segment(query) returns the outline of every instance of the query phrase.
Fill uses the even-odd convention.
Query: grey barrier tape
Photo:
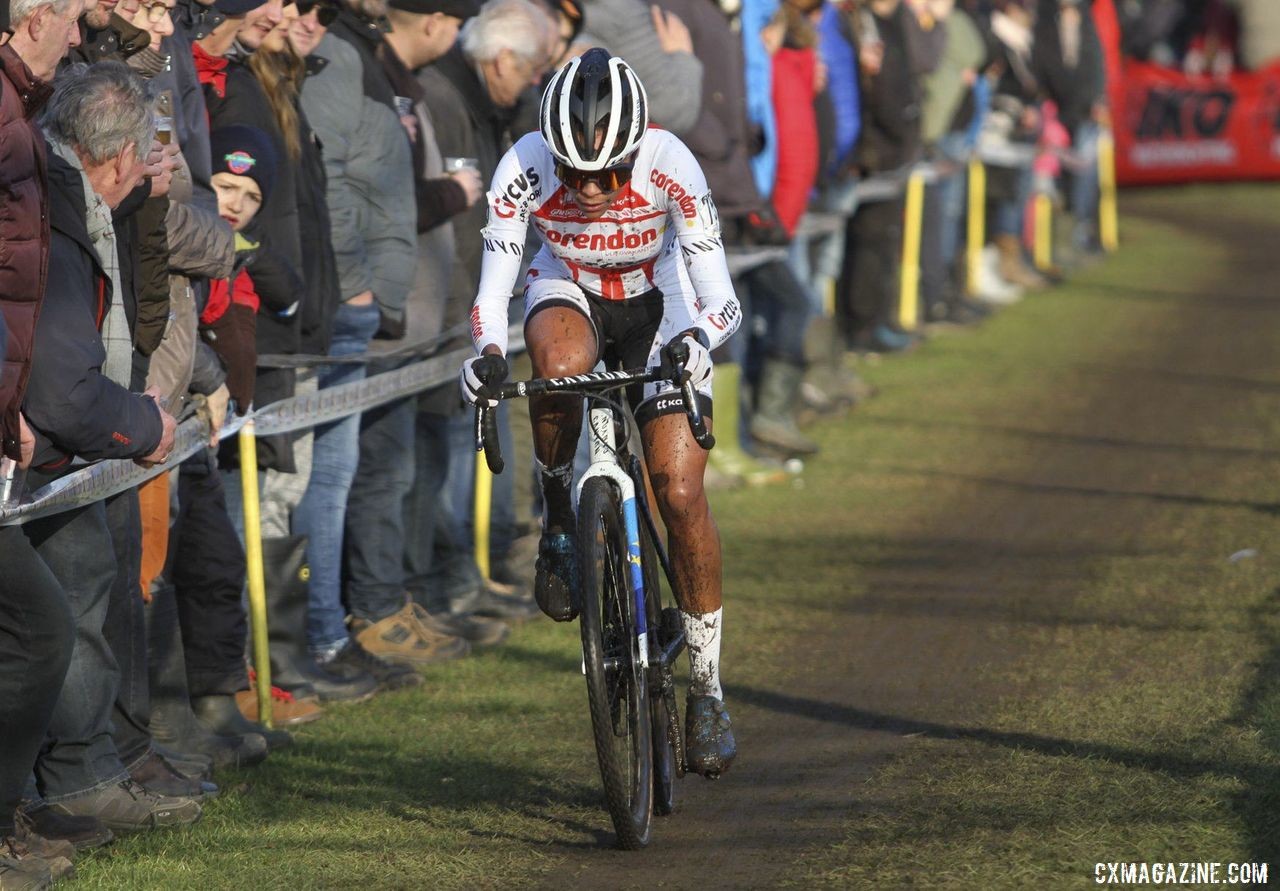
[[[220,431],[221,440],[234,435],[252,417],[257,436],[294,432],[339,419],[452,381],[460,364],[473,353],[467,347],[364,379],[277,402],[248,416],[231,419]],[[148,469],[127,460],[103,461],[65,475],[34,492],[31,500],[17,505],[0,503],[0,526],[18,524],[98,501],[127,490],[168,471],[205,446],[208,434],[206,425],[196,417],[181,423],[175,433],[175,446],[166,463]],[[910,169],[870,178],[857,184],[858,202],[884,201],[902,192],[911,172],[922,173],[926,183],[936,181],[940,170],[935,164],[920,164]],[[1034,146],[1011,144],[980,149],[977,156],[988,165],[1008,167],[1029,167],[1038,152]],[[726,252],[730,273],[736,276],[767,262],[785,259],[788,251],[781,246]],[[809,211],[800,225],[810,234],[833,232],[843,223],[843,215]],[[522,326],[511,326],[509,352],[524,349]],[[397,351],[364,357],[363,361],[395,359]],[[426,344],[404,349],[422,349]]]
[[[460,364],[474,352],[466,347],[368,378],[277,402],[243,417],[234,417],[220,430],[220,440],[233,436],[252,418],[256,435],[264,436],[307,429],[400,399],[455,380]],[[165,463],[148,469],[128,460],[109,460],[90,465],[59,478],[37,490],[28,502],[0,505],[0,526],[19,524],[99,501],[137,486],[172,469],[208,444],[208,429],[204,422],[194,417],[182,422],[175,433],[175,446]],[[519,326],[511,326],[509,353],[524,349],[523,333]]]

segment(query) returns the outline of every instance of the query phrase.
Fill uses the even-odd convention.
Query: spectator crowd
[[[919,269],[919,314],[930,323],[970,325],[1099,255],[1097,145],[1108,120],[1102,47],[1086,0],[439,0],[5,0],[0,70],[0,412],[6,497],[13,503],[91,462],[119,458],[164,471],[112,497],[0,529],[0,889],[41,888],[72,873],[76,851],[109,843],[115,835],[196,823],[217,791],[216,770],[255,764],[292,744],[289,728],[325,717],[324,707],[422,683],[417,667],[503,643],[511,626],[540,614],[530,594],[538,496],[509,472],[495,483],[490,555],[475,554],[472,529],[473,427],[452,382],[295,434],[260,437],[257,452],[275,728],[261,724],[246,647],[244,514],[238,452],[217,440],[228,417],[408,366],[428,353],[465,347],[480,270],[489,178],[512,141],[535,127],[540,84],[563,60],[598,45],[628,60],[648,90],[651,121],[682,138],[704,168],[749,323],[716,359],[717,436],[709,473],[720,487],[785,481],[789,459],[819,453],[803,424],[871,396],[849,355],[910,351],[922,334],[901,322],[905,179],[927,164]],[[1050,264],[1028,261],[1029,202],[1048,194],[1062,219]],[[970,158],[987,158],[985,244],[965,245]],[[169,463],[179,422],[202,417],[212,440],[192,457]],[[502,410],[506,454],[520,430]]]

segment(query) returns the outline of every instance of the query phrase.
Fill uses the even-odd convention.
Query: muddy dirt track
[[[549,849],[565,861],[543,882],[547,888],[765,887],[800,878],[803,853],[840,843],[842,826],[863,803],[859,790],[881,765],[921,736],[1053,749],[1055,740],[984,729],[983,709],[1009,692],[988,681],[989,667],[1033,656],[998,633],[1004,623],[1045,621],[1088,583],[1076,569],[1116,549],[1128,551],[1156,545],[1142,538],[1143,515],[1154,501],[1196,503],[1210,497],[1198,489],[1199,466],[1214,455],[1191,444],[1229,401],[1232,391],[1276,367],[1276,353],[1260,355],[1237,336],[1242,324],[1273,324],[1274,283],[1266,245],[1280,245],[1280,223],[1268,231],[1198,214],[1168,219],[1176,204],[1138,193],[1127,200],[1127,213],[1154,217],[1223,244],[1223,263],[1194,282],[1166,280],[1157,268],[1139,293],[1109,279],[1106,267],[1091,273],[1090,282],[1150,307],[1151,324],[1135,326],[1120,346],[1047,378],[1040,399],[1064,406],[1050,428],[1025,429],[1004,411],[970,417],[969,422],[1001,440],[1021,439],[1020,458],[988,469],[972,454],[952,467],[914,464],[911,455],[880,472],[933,478],[940,496],[925,519],[879,543],[877,560],[862,559],[859,541],[831,542],[826,559],[847,565],[860,578],[861,595],[817,622],[804,648],[793,649],[773,685],[735,686],[729,665],[726,686],[742,753],[734,770],[716,785],[694,778],[682,783],[678,815],[656,822],[654,845],[640,854],[615,851],[603,831],[595,842]],[[878,415],[874,404],[840,424],[929,424],[929,418]],[[1009,312],[1029,311],[1036,297]],[[1197,471],[1179,477],[1179,463]],[[1212,284],[1230,279],[1229,291]]]

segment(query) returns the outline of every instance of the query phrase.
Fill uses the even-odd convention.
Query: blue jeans
[[[1014,235],[1022,239],[1025,209],[1034,184],[1034,174],[1031,167],[1016,169],[1015,198],[1011,201],[1002,201],[997,203],[993,223],[993,235]]]
[[[938,143],[938,150],[942,157],[959,165],[959,169],[950,176],[940,179],[936,184],[940,209],[940,247],[942,263],[949,269],[954,262],[963,242],[962,236],[966,219],[967,173],[965,161],[972,146],[967,134],[952,132],[942,137]]]
[[[76,634],[69,667],[49,725],[50,746],[42,752],[36,766],[36,776],[44,799],[53,802],[78,798],[118,783],[128,776],[110,733],[110,721],[119,686],[119,665],[103,634],[117,565],[105,502],[99,502],[29,523],[24,530],[37,553],[65,591],[75,620]]]
[[[742,275],[742,283],[750,292],[752,333],[754,346],[751,352],[758,353],[760,359],[775,359],[795,365],[804,365],[804,338],[811,312],[808,292],[787,263],[782,261],[773,261],[756,267]],[[748,358],[748,365],[753,364],[754,359]]]
[[[307,633],[309,645],[316,650],[335,647],[348,639],[342,597],[342,562],[345,518],[349,491],[356,472],[359,454],[360,414],[315,428],[312,470],[306,493],[294,513],[294,534],[308,536],[307,556],[310,572]],[[379,318],[377,305],[372,303],[365,306],[341,305],[336,313],[329,356],[347,356],[364,352],[377,329]],[[336,365],[324,368],[319,375],[319,390],[364,379],[367,369],[362,365]]]
[[[824,314],[823,294],[828,284],[834,282],[839,276],[845,248],[844,227],[835,231],[811,237],[798,232],[792,243],[788,260],[797,277],[806,288],[813,316]],[[818,198],[818,208],[825,212],[850,217],[856,209],[858,201],[856,189],[858,182],[855,177],[847,177],[831,183],[824,188]]]
[[[415,419],[417,412],[417,398],[408,397],[365,412],[360,419],[358,468],[349,492],[347,507],[345,552],[347,571],[345,591],[352,616],[375,622],[394,614],[403,607],[405,600],[405,541],[404,502],[414,485]],[[387,366],[370,367],[371,375],[391,370]]]
[[[476,462],[480,455],[475,451],[474,411],[469,408],[449,419],[449,463],[444,495],[449,508],[442,517],[449,531],[437,539],[437,557],[444,556],[436,576],[448,596],[456,597],[475,587],[479,579],[474,546],[474,502]],[[491,499],[490,554],[504,554],[515,539],[514,472],[509,470],[494,478]],[[514,455],[514,443],[511,432],[508,406],[503,402],[497,411],[500,446],[510,465]]]
[[[1072,136],[1072,148],[1081,158],[1084,163],[1083,168],[1072,173],[1070,192],[1071,209],[1075,222],[1073,236],[1074,246],[1079,250],[1087,251],[1096,248],[1099,195],[1099,180],[1097,162],[1100,128],[1094,122],[1087,122],[1078,126]]]
[[[417,602],[433,610],[448,610],[448,596],[433,583],[434,551],[438,521],[443,512],[442,491],[448,471],[450,444],[450,416],[432,412],[418,411],[415,422],[414,453],[415,476],[413,487],[404,501],[404,530],[405,534],[404,567],[405,587]]]

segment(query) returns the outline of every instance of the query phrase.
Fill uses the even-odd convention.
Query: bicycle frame
[[[635,611],[640,665],[647,670],[650,666],[647,616],[635,482],[619,460],[617,448],[614,409],[611,405],[600,406],[593,403],[589,411],[590,446],[590,463],[577,485],[578,496],[588,480],[597,477],[605,477],[617,487],[620,496],[626,537],[630,587]]]
[[[591,463],[576,486],[579,496],[587,479],[599,476],[607,478],[617,486],[623,508],[624,525],[627,538],[629,576],[640,635],[640,661],[644,668],[650,668],[648,618],[644,604],[644,588],[636,482],[629,468],[624,467],[619,459],[615,428],[615,407],[609,402],[599,405],[591,399],[588,415]],[[503,383],[494,388],[497,399],[506,399],[561,392],[588,395],[592,390],[609,389],[664,380],[677,383],[694,438],[703,449],[711,449],[716,439],[707,429],[699,408],[692,383],[682,378],[685,357],[680,357],[670,379],[657,369],[609,370],[565,377]],[[506,465],[499,450],[495,414],[482,404],[477,405],[475,431],[477,451],[483,451],[490,471],[499,475]],[[655,528],[652,517],[646,508],[645,517],[662,570],[674,587],[672,570]],[[683,649],[684,641],[681,635],[659,655],[661,665],[670,666]]]

